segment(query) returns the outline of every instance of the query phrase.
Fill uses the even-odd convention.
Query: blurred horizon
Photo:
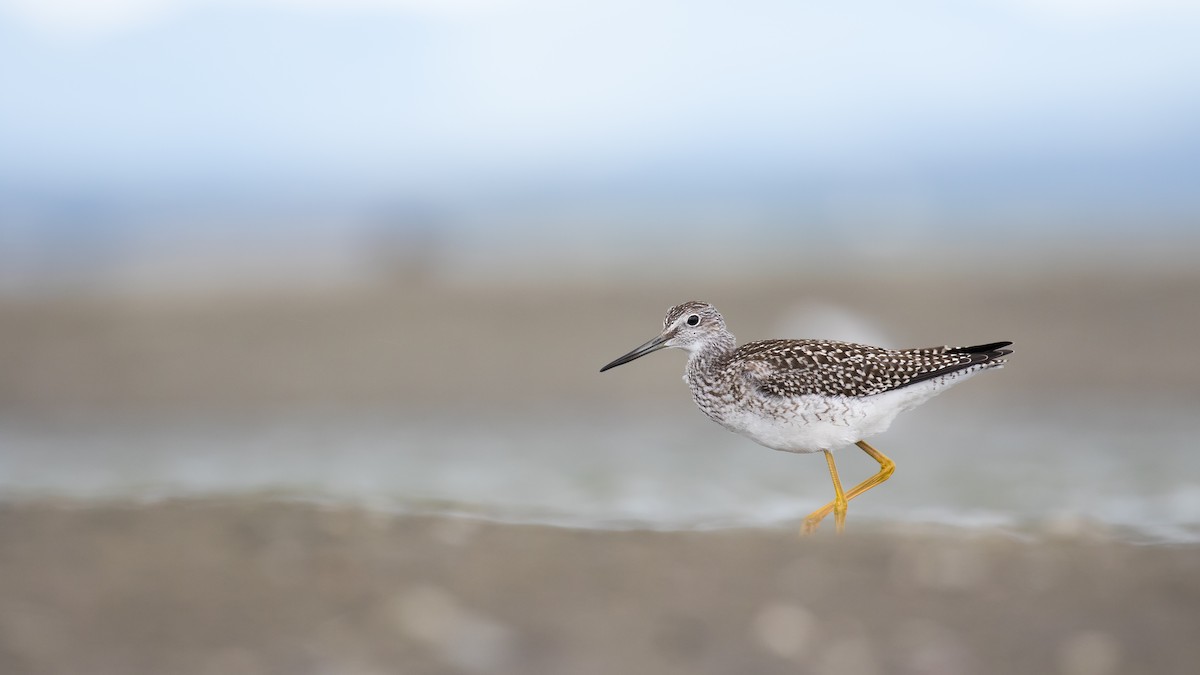
[[[132,283],[169,289],[171,270],[190,270],[198,285],[223,283],[234,269],[256,269],[279,284],[345,277],[383,245],[407,257],[459,255],[445,265],[472,268],[491,260],[495,279],[525,268],[569,256],[603,274],[679,256],[730,253],[730,235],[769,239],[807,259],[893,249],[899,257],[921,250],[976,251],[979,241],[1001,249],[1050,248],[1067,260],[1093,249],[1124,250],[1152,265],[1165,250],[1198,247],[1194,226],[1200,216],[1200,89],[1193,64],[1200,61],[1200,4],[1185,2],[1032,0],[930,1],[902,8],[877,0],[831,6],[765,1],[750,8],[721,3],[608,3],[265,0],[239,4],[193,0],[127,0],[99,5],[73,0],[3,0],[0,8],[0,72],[0,292],[81,291]]]

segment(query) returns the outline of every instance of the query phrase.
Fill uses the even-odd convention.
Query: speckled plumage
[[[1007,343],[958,348],[944,347],[892,350],[867,345],[835,341],[811,340],[766,340],[746,344],[736,349],[725,362],[724,367],[742,371],[741,375],[752,381],[761,394],[779,397],[793,397],[805,395],[866,397],[977,366],[1001,366],[1003,352],[996,350]]]
[[[825,452],[837,498],[811,514],[804,521],[803,532],[812,532],[827,514],[833,511],[839,532],[843,528],[848,501],[889,479],[896,464],[864,440],[886,430],[898,413],[917,407],[944,389],[979,372],[1004,365],[1009,341],[968,347],[937,347],[895,350],[846,342],[819,340],[765,340],[738,347],[719,312],[709,303],[692,301],[669,309],[660,335],[601,368],[602,372],[663,348],[676,347],[689,351],[684,377],[698,407],[712,420],[771,449],[800,453]],[[842,488],[831,450],[855,443],[880,464],[880,471],[847,491]]]
[[[778,399],[801,399],[810,396],[835,400],[845,398],[864,399],[928,381],[946,384],[988,368],[1000,368],[1010,350],[1002,350],[1011,342],[998,342],[970,347],[927,347],[897,350],[832,340],[762,340],[737,347],[720,314],[712,305],[693,300],[670,308],[662,324],[666,332],[686,314],[702,317],[696,328],[709,335],[693,353],[684,376],[702,409],[725,407],[739,401],[744,405],[754,405],[756,400],[769,407],[778,407]]]

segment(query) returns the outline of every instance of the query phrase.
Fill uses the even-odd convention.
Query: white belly
[[[869,397],[827,397],[811,395],[787,399],[759,399],[751,404],[732,406],[723,413],[718,421],[728,429],[775,450],[800,453],[811,453],[843,447],[884,432],[899,413],[916,407],[941,391],[951,382],[961,381],[961,377],[950,381],[940,378]]]
[[[868,406],[855,399],[832,399],[814,396],[788,400],[789,405],[773,408],[741,410],[731,414],[721,423],[728,429],[745,436],[766,447],[786,452],[809,453],[846,446],[864,438],[865,428],[874,417]],[[886,424],[873,433],[878,433],[886,429]]]

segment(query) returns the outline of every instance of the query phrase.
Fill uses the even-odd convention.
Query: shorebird
[[[865,441],[885,431],[899,413],[915,408],[943,390],[982,371],[1003,366],[1010,342],[1004,341],[968,347],[934,347],[895,350],[847,342],[824,340],[770,340],[751,342],[738,348],[720,313],[709,302],[689,301],[668,309],[661,334],[601,368],[603,372],[669,346],[689,351],[684,378],[699,409],[715,422],[768,448],[795,453],[824,453],[836,498],[804,518],[802,532],[811,534],[832,510],[837,532],[843,532],[848,501],[883,483],[893,474],[895,463]],[[845,492],[841,484],[831,451],[854,443],[880,464],[879,472]]]

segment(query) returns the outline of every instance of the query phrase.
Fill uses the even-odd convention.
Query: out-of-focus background
[[[789,527],[832,496],[823,461],[769,451],[719,429],[695,410],[681,382],[682,354],[662,353],[599,376],[598,367],[654,335],[668,306],[691,298],[715,302],[738,338],[825,337],[900,347],[1014,340],[1011,367],[981,376],[899,420],[876,444],[900,466],[892,482],[851,505],[850,522],[880,528],[932,526],[1021,538],[1097,532],[1114,541],[1188,547],[1200,540],[1200,354],[1193,342],[1200,329],[1200,6],[1180,0],[1012,0],[809,3],[552,2],[540,0],[116,0],[0,0],[0,486],[9,587],[0,617],[0,661],[11,672],[115,671],[369,672],[365,664],[409,664],[415,672],[586,672],[576,660],[552,661],[501,621],[466,623],[469,638],[440,653],[422,616],[466,618],[453,588],[417,584],[395,592],[414,650],[348,662],[339,637],[303,663],[193,646],[199,660],[155,660],[120,638],[64,657],[53,636],[92,592],[119,606],[141,588],[130,578],[127,593],[75,589],[49,550],[18,556],[31,531],[95,543],[111,571],[154,563],[156,534],[172,531],[188,549],[233,545],[199,525],[185,537],[160,509],[184,499],[224,528],[271,531],[281,505],[393,517],[408,514],[610,531]],[[747,629],[771,658],[844,672],[883,671],[787,640],[810,617],[792,604],[764,609]],[[1132,647],[1102,630],[1065,635],[1046,657],[1065,673],[1115,673]],[[841,452],[843,479],[853,483],[876,469],[866,456]],[[134,524],[103,537],[92,530],[116,509]],[[429,545],[453,546],[477,526],[451,526]],[[324,541],[299,529],[283,537],[304,552]],[[52,590],[22,595],[20,569]],[[737,669],[750,661],[716,661],[678,671]],[[541,554],[553,558],[570,546],[555,539]]]

